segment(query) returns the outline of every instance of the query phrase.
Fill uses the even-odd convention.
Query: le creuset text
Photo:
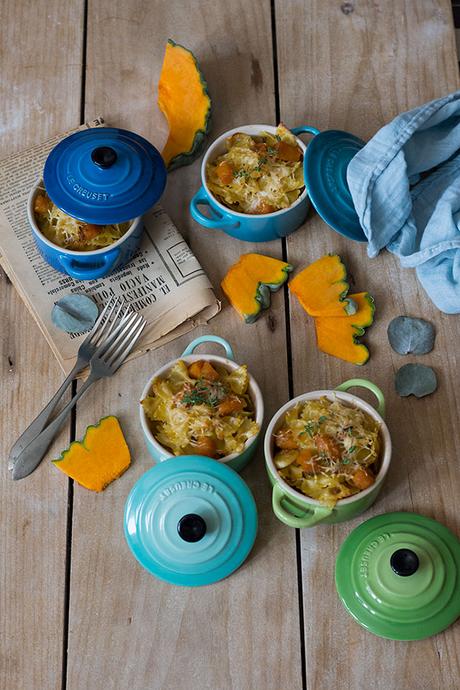
[[[102,201],[106,201],[112,196],[109,193],[93,192],[81,186],[75,179],[72,175],[68,175],[67,178],[69,185],[71,185],[74,191],[81,196],[88,199]]]
[[[359,569],[359,573],[362,578],[366,579],[368,576],[369,564],[369,560],[373,551],[377,548],[379,544],[391,539],[391,535],[388,533],[384,533],[380,535],[368,545],[364,551],[360,562]]]
[[[201,490],[207,493],[215,493],[215,488],[211,485],[206,482],[202,482],[195,480],[182,480],[171,485],[162,490],[158,497],[161,502],[175,492],[190,489],[196,489]]]

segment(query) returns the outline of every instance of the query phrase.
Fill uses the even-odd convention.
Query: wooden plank
[[[362,370],[318,352],[315,343],[314,327],[296,301],[292,301],[293,367],[295,393],[335,386],[345,379],[362,375],[376,382],[385,392],[388,408],[388,422],[394,445],[393,461],[386,487],[374,508],[361,518],[341,525],[320,527],[302,532],[302,556],[307,664],[307,686],[316,690],[335,688],[392,688],[403,684],[415,689],[458,688],[459,666],[459,625],[432,639],[417,643],[402,644],[379,639],[365,632],[344,612],[334,588],[334,563],[339,546],[354,527],[370,516],[394,510],[414,511],[434,517],[458,532],[460,526],[457,507],[460,479],[454,468],[460,451],[457,430],[459,425],[458,358],[459,318],[439,313],[427,298],[411,270],[401,269],[398,260],[385,252],[374,260],[368,260],[364,246],[346,240],[333,232],[313,213],[303,229],[288,239],[289,260],[299,268],[328,252],[338,252],[345,260],[358,290],[368,289],[376,298],[376,321],[367,338],[372,353],[370,361]],[[397,113],[458,88],[458,71],[453,38],[450,3],[388,1],[371,3],[293,0],[276,4],[281,117],[289,125],[307,123],[323,129],[342,128],[366,139]],[[422,316],[435,323],[437,334],[434,353],[410,360],[433,365],[441,381],[436,394],[423,400],[401,399],[394,393],[393,372],[410,359],[396,355],[387,343],[386,329],[390,319],[399,314]]]
[[[0,484],[0,688],[24,690],[43,688],[51,690],[61,688],[64,611],[67,503],[68,483],[65,477],[44,462],[27,480],[12,483],[6,468],[6,459],[13,442],[49,399],[62,380],[62,374],[38,328],[2,271],[0,282],[0,317],[2,325],[1,352],[0,430],[3,469]],[[83,4],[78,0],[51,1],[32,5],[14,2],[2,3],[0,13],[2,32],[2,78],[0,88],[0,113],[1,127],[0,158],[79,124],[79,111]],[[68,444],[69,430],[67,426],[56,442],[54,450]]]
[[[68,689],[101,688],[216,690],[258,688],[277,690],[284,685],[294,690],[301,688],[297,581],[294,533],[277,523],[270,511],[270,494],[261,452],[243,475],[256,495],[261,526],[255,549],[245,565],[229,579],[210,587],[194,589],[171,587],[150,577],[132,558],[122,536],[122,511],[127,494],[138,477],[151,466],[139,429],[137,403],[146,379],[163,363],[181,354],[190,335],[128,365],[113,380],[99,384],[78,409],[78,434],[82,434],[87,424],[110,412],[119,416],[133,454],[133,468],[99,497],[75,487],[69,641]],[[203,4],[176,0],[168,3],[118,2],[89,3],[87,114],[101,112],[110,123],[134,129],[160,144],[165,130],[156,112],[154,93],[168,36],[191,48],[199,58],[214,101],[213,136],[240,123],[274,121],[274,106],[269,2],[253,8],[250,3],[220,1]],[[250,327],[243,325],[228,306],[203,332],[219,333],[233,343],[238,361],[246,362],[266,394],[267,418],[287,397],[286,357],[283,295],[277,294],[271,319],[265,318]],[[171,174],[164,200],[166,209],[188,240],[216,287],[238,254],[252,247],[192,224],[187,205],[199,185],[199,163]],[[262,247],[268,254],[280,255],[280,245],[273,243]]]

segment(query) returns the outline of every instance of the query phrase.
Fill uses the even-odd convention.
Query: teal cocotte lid
[[[413,513],[397,512],[378,516],[363,523],[349,535],[342,545],[336,563],[336,584],[338,593],[346,609],[366,629],[379,636],[395,640],[419,640],[439,633],[455,621],[460,615],[460,542],[450,530],[435,520]]]
[[[124,530],[126,539],[133,554],[142,566],[154,576],[176,585],[195,586],[211,584],[228,576],[244,562],[254,543],[257,530],[257,510],[251,491],[236,472],[224,464],[202,456],[182,456],[169,459],[158,464],[148,471],[136,482],[127,499],[124,516]]]
[[[304,158],[304,170],[305,184],[312,203],[318,213],[327,224],[339,233],[350,239],[363,242],[367,240],[359,221],[348,186],[346,174],[350,161],[365,144],[363,140],[347,132],[338,130],[326,130],[315,135],[308,145]]]

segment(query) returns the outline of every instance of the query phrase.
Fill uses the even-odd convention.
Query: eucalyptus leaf
[[[432,393],[437,389],[437,379],[435,371],[432,368],[425,365],[411,363],[402,366],[396,373],[395,378],[395,387],[398,394],[402,397],[406,397],[410,395],[415,395],[418,399]]]
[[[77,293],[65,296],[55,303],[51,316],[53,324],[58,328],[68,333],[82,333],[91,329],[96,321],[98,316],[98,307],[92,298],[84,294]]]
[[[414,354],[425,354],[429,352],[433,349],[435,338],[435,330],[433,325],[429,322],[420,318],[414,318],[403,316],[398,316],[391,321],[387,330],[388,337],[391,347],[398,353],[403,355],[411,353]]]

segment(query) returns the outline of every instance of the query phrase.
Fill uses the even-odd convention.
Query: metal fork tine
[[[123,342],[129,337],[129,333],[133,330],[138,320],[140,315],[135,313],[129,315],[129,319],[127,320],[122,332],[120,332],[117,338],[105,352],[104,359],[107,363],[112,357],[114,353]]]
[[[120,299],[120,304],[117,311],[114,315],[109,328],[105,336],[109,336],[118,320],[123,318],[126,314],[128,307],[124,301],[124,300]]]
[[[90,342],[96,334],[97,331],[106,314],[108,310],[111,305],[114,298],[111,298],[107,303],[99,315],[91,330],[84,341],[85,344]]]
[[[102,324],[101,327],[96,335],[96,344],[100,344],[103,338],[107,337],[108,333],[108,329],[113,321],[113,317],[116,310],[120,305],[123,306],[123,302],[120,298],[116,298],[112,305],[111,309],[109,311],[106,316],[106,318]]]
[[[119,303],[119,298],[114,298],[109,302],[110,306],[110,309],[108,309],[103,320],[98,329],[94,334],[94,344],[97,345],[101,340],[104,334],[116,308]]]
[[[123,311],[125,306],[123,299],[120,307],[117,312],[108,325],[108,330],[103,333],[103,337],[100,337],[97,344],[98,348],[99,348],[107,344],[109,340],[114,334],[119,332],[120,327],[125,323],[126,316],[126,312]],[[117,307],[119,303],[117,300]],[[114,342],[111,339],[110,342]]]
[[[138,324],[137,329],[132,335],[130,341],[124,343],[125,347],[123,351],[119,355],[117,359],[111,361],[111,366],[115,372],[127,357],[132,350],[136,342],[140,336],[146,324],[146,320],[142,317],[142,321]]]
[[[134,331],[135,331],[142,319],[141,314],[136,314],[136,318],[131,322],[130,327],[128,332],[123,332],[123,337],[118,339],[118,342],[114,343],[113,345],[107,353],[105,358],[107,365],[111,366],[111,364],[116,358],[125,345],[128,340]]]
[[[100,358],[107,359],[107,357],[133,323],[136,318],[137,314],[130,314],[123,317],[119,324],[116,327],[111,334],[99,347],[96,353]]]

